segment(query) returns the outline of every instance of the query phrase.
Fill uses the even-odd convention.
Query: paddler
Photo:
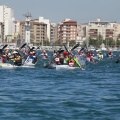
[[[47,59],[48,58],[48,54],[47,54],[46,50],[43,50],[43,53],[41,54],[43,59]]]
[[[37,58],[38,59],[36,54],[34,50],[30,50],[29,54],[26,60],[25,61],[26,64],[30,62],[31,60],[31,63],[35,64],[37,62]]]
[[[9,56],[10,58],[11,54],[7,48],[4,53],[3,51],[3,54],[1,55],[2,63],[7,63],[9,60]]]
[[[76,58],[75,59],[71,53],[70,52],[67,59],[66,57],[66,60],[67,64],[71,67],[75,67],[76,65],[79,66],[80,69],[82,69],[81,65],[80,64]]]
[[[99,60],[102,60],[103,59],[103,55],[101,51],[99,51],[97,55]]]
[[[17,66],[21,66],[22,64],[22,58],[20,54],[19,55],[18,51],[14,51],[13,54],[13,56],[12,57],[8,57],[13,60],[13,65]]]

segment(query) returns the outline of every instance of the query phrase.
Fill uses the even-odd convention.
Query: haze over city
[[[32,1],[28,0],[0,0],[0,5],[5,4],[13,8],[14,9],[15,19],[18,20],[23,20],[25,19],[23,15],[24,13],[29,12],[32,14],[32,19],[38,18],[39,16],[43,16],[46,18],[50,19],[51,22],[54,22],[58,23],[66,18],[69,18],[78,21],[79,23],[83,23],[87,22],[91,20],[95,20],[98,18],[103,19],[101,20],[112,21],[120,22],[120,18],[119,13],[120,9],[119,4],[120,6],[120,0],[51,0],[36,0]]]

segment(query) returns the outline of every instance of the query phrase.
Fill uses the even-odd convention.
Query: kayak
[[[68,65],[56,65],[56,70],[68,70],[71,69],[69,70],[79,69],[79,67],[71,67]]]
[[[0,63],[0,70],[1,68],[4,69],[8,69],[21,68],[35,68],[32,66],[28,66],[24,65],[20,66],[16,66],[9,63]]]

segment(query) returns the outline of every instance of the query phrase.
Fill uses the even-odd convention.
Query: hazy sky
[[[29,11],[32,15],[32,19],[37,18],[42,15],[45,19],[46,18],[50,19],[50,22],[55,22],[57,23],[62,21],[67,18],[74,19],[72,20],[76,20],[80,23],[84,23],[93,20],[97,20],[95,19],[99,18],[102,20],[111,21],[115,21],[120,23],[120,0],[0,0],[0,5],[6,4],[7,5],[14,8],[14,13],[16,21],[17,20],[23,20],[25,19],[23,15],[25,13]]]

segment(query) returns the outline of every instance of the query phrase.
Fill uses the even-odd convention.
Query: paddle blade
[[[24,43],[19,49],[20,50],[26,46],[28,44]]]
[[[2,49],[0,49],[0,55],[2,53]]]
[[[81,48],[80,51],[83,51],[84,49],[85,48]]]
[[[31,50],[35,49],[35,47],[32,47]]]
[[[36,50],[40,48],[40,47],[39,45],[36,49]]]
[[[72,51],[80,45],[78,44],[76,44],[76,46],[75,44],[71,50]]]
[[[9,45],[5,44],[7,45],[3,46],[2,50],[3,50]]]
[[[58,51],[58,54],[65,52],[63,51],[65,50],[62,50]]]
[[[64,45],[65,50],[68,52],[69,52],[66,46]]]
[[[118,58],[116,61],[116,63],[119,63],[120,61]]]
[[[30,46],[27,45],[27,47],[30,51]]]

